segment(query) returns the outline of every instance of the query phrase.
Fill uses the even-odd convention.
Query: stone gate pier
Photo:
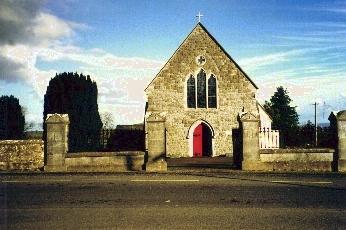
[[[337,123],[338,141],[338,171],[341,172],[346,172],[346,110],[338,112],[337,117]]]
[[[259,145],[259,118],[253,114],[248,112],[242,115],[240,119],[242,123],[243,133],[243,154],[242,169],[250,171],[333,171],[333,163],[334,149],[321,148],[301,149],[303,148],[281,149],[261,149]],[[339,150],[340,154],[339,161],[339,171],[346,170],[346,110],[345,112],[345,116],[340,116],[339,120],[342,124],[338,125],[340,129],[339,134]]]
[[[65,160],[66,155],[68,150],[68,131],[69,119],[68,114],[48,114],[45,122],[46,124],[46,136],[45,157],[44,170],[50,172],[61,172],[66,171]]]
[[[245,170],[261,170],[262,165],[260,161],[259,144],[259,121],[260,123],[259,117],[249,112],[243,114],[240,118],[242,124],[243,134],[243,154],[242,169]]]
[[[146,164],[146,171],[153,172],[163,171],[167,171],[166,152],[165,126],[165,119],[158,114],[154,113],[149,116],[146,121],[148,140],[148,158]]]

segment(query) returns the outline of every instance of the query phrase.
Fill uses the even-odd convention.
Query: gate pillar
[[[147,143],[147,154],[146,171],[150,172],[167,171],[166,153],[165,124],[165,119],[158,114],[152,114],[146,119]]]
[[[242,121],[243,135],[243,154],[242,169],[245,170],[260,170],[262,169],[258,166],[261,166],[260,160],[259,147],[259,117],[249,112],[244,114],[240,117],[241,123]]]
[[[346,110],[345,110],[337,113],[337,123],[338,143],[338,171],[341,172],[346,172]]]
[[[45,157],[44,162],[44,171],[53,172],[61,172],[66,171],[65,161],[65,157],[68,150],[68,131],[69,119],[68,114],[48,114],[45,122],[46,128],[45,152],[44,157]]]

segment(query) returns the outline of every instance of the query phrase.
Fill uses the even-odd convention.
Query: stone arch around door
[[[202,125],[206,130],[206,138],[208,139],[203,141],[210,141],[210,151],[212,151],[207,153],[209,154],[208,156],[212,157],[216,155],[214,145],[214,141],[215,133],[213,128],[207,121],[203,120],[197,120],[191,125],[188,131],[188,133],[186,137],[188,142],[189,148],[189,157],[194,157],[194,133],[198,127]],[[202,155],[205,156],[207,155]]]

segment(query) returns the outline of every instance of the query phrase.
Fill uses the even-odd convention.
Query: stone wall
[[[127,152],[98,152],[72,153],[68,153],[65,158],[65,164],[67,172],[109,172],[132,171],[142,171],[144,164],[144,152],[132,151]]]
[[[334,149],[261,149],[260,152],[260,163],[261,170],[270,171],[329,171],[333,171],[333,162],[335,151]]]
[[[158,113],[166,118],[165,126],[166,128],[166,153],[168,157],[188,157],[190,152],[191,145],[188,144],[193,140],[188,139],[189,128],[197,121],[205,121],[212,127],[215,133],[213,141],[213,156],[224,155],[233,157],[232,130],[239,129],[238,115],[243,111],[250,111],[257,114],[256,100],[255,98],[256,88],[244,74],[240,69],[235,62],[233,62],[209,34],[198,24],[156,77],[151,83],[146,90],[148,101],[148,106],[146,112],[146,117],[154,113]],[[217,80],[217,108],[187,108],[186,95],[186,83],[187,79],[191,74],[196,77],[198,72],[202,69],[206,72],[207,79],[213,74]],[[206,59],[205,65],[201,66],[195,60],[199,55],[203,55]]]
[[[0,142],[0,170],[38,170],[43,167],[44,163],[44,142],[41,140],[5,140]]]
[[[139,171],[143,169],[144,165],[144,152],[137,151],[117,152],[89,152],[69,153],[67,148],[68,144],[69,118],[67,114],[48,114],[45,123],[47,127],[46,149],[44,170],[48,172],[105,172],[128,171]]]

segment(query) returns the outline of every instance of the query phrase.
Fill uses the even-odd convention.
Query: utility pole
[[[315,145],[317,148],[317,143],[318,139],[317,134],[317,107],[318,103],[316,102],[313,104],[311,105],[314,105],[314,109],[315,113],[314,117],[315,125]]]

